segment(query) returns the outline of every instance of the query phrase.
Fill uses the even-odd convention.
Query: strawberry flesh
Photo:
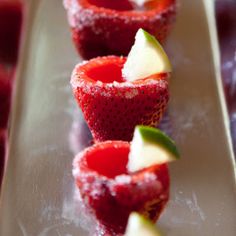
[[[130,143],[122,141],[107,141],[102,143],[98,143],[78,154],[74,160],[73,165],[73,173],[82,198],[86,206],[90,212],[97,220],[99,235],[116,235],[124,233],[129,214],[134,211],[139,212],[147,217],[154,222],[158,219],[168,200],[169,196],[169,179],[168,168],[166,164],[153,166],[134,173],[128,173],[126,166],[128,161],[128,155],[130,148]]]
[[[121,70],[127,58],[112,56],[100,57],[78,65],[74,70],[71,81],[74,96],[83,112],[86,121],[90,129],[95,141],[116,140],[121,140],[130,141],[132,138],[134,127],[139,124],[155,126],[159,123],[166,108],[169,98],[168,83],[167,79],[169,75],[165,73],[161,74],[157,74],[143,79],[132,82],[125,81],[122,75]]]
[[[160,42],[164,42],[168,35],[175,20],[176,10],[176,0],[169,0],[159,1],[155,0],[148,2],[141,10],[133,5],[131,1],[125,0],[114,1],[108,0],[64,0],[64,5],[67,10],[69,24],[71,28],[73,40],[78,51],[83,58],[90,59],[98,56],[111,55],[127,55],[129,52],[134,42],[134,38],[136,33],[139,28],[142,28],[156,37]]]

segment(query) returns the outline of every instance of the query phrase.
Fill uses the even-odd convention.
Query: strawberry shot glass
[[[158,219],[168,200],[169,196],[169,176],[167,164],[152,165],[141,170],[130,173],[127,169],[128,157],[130,150],[130,143],[122,141],[105,141],[107,142],[98,143],[86,149],[78,154],[75,158],[73,164],[73,174],[77,185],[84,203],[90,213],[95,219],[97,223],[96,233],[92,235],[104,235],[115,236],[124,234],[128,219],[131,212],[135,211],[145,216],[149,219],[154,222]]]
[[[72,74],[71,83],[74,96],[82,112],[95,141],[118,140],[130,141],[133,135],[133,131],[136,125],[140,124],[144,125],[157,126],[162,118],[163,114],[166,109],[169,98],[168,81],[170,73],[162,73],[156,74],[134,81],[126,81],[122,75],[122,69],[127,58],[115,56],[108,56],[95,58],[76,66]]]
[[[72,37],[75,45],[79,53],[83,58],[88,59],[99,56],[112,55],[127,55],[134,41],[134,37],[139,27],[144,29],[156,37],[160,42],[164,42],[169,34],[176,17],[176,0],[151,0],[147,1],[131,0],[118,0],[114,1],[108,0],[64,0],[64,5],[67,11],[68,20],[72,33]],[[145,2],[140,5],[139,2]]]

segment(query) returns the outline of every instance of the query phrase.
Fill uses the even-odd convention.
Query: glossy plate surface
[[[71,41],[65,13],[60,0],[30,0],[29,4],[27,33],[22,53],[11,125],[9,160],[2,190],[0,210],[0,235],[5,236],[79,236],[88,235],[92,229],[92,225],[83,212],[78,201],[71,171],[71,165],[74,153],[82,149],[90,144],[90,135],[80,112],[73,99],[69,82],[71,72],[75,64],[80,61],[77,56]],[[167,118],[165,124],[165,129],[172,135],[180,149],[182,156],[182,160],[170,164],[172,184],[170,201],[158,224],[165,234],[169,236],[198,236],[221,235],[234,236],[236,231],[236,200],[234,162],[221,84],[218,74],[217,45],[214,34],[214,24],[211,1],[198,1],[180,0],[178,19],[175,28],[167,43],[168,52],[174,67],[174,71],[171,81],[171,100]],[[211,29],[211,38],[208,30]]]

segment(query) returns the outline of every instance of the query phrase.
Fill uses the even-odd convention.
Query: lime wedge
[[[122,70],[122,74],[124,78],[128,81],[132,81],[145,78],[151,75],[159,73],[171,72],[172,68],[169,60],[164,50],[157,40],[150,34],[143,29],[139,29],[136,34],[135,39],[135,43],[133,45]]]
[[[134,133],[133,139],[131,143],[128,165],[128,170],[132,172],[157,164],[161,164],[173,161],[180,158],[179,153],[175,144],[170,138],[158,129],[146,126],[136,126]]]
[[[125,236],[160,236],[162,235],[158,229],[156,228],[154,224],[153,224],[147,219],[141,215],[137,213],[134,212],[130,214],[127,227],[126,230]]]

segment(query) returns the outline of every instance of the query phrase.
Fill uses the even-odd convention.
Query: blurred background
[[[236,0],[216,0],[215,3],[216,16],[218,33],[220,49],[221,53],[221,72],[224,85],[225,92],[230,118],[231,127],[231,131],[233,139],[234,151],[236,154],[236,13]]]
[[[19,0],[0,0],[0,185],[1,187],[1,182],[7,157],[7,145],[8,125],[11,103],[11,97],[13,96],[15,72],[17,67],[18,55],[18,51],[20,43],[20,37],[22,30],[24,6],[23,1]]]
[[[9,125],[11,101],[11,97],[14,96],[14,88],[15,72],[17,69],[17,64],[19,55],[19,48],[22,34],[24,34],[24,16],[27,9],[27,0],[0,0],[0,186],[7,158],[7,138],[9,130]],[[215,0],[215,9],[221,56],[221,68],[222,76],[225,92],[229,114],[231,127],[231,131],[233,139],[234,151],[236,151],[236,13],[236,0]]]

